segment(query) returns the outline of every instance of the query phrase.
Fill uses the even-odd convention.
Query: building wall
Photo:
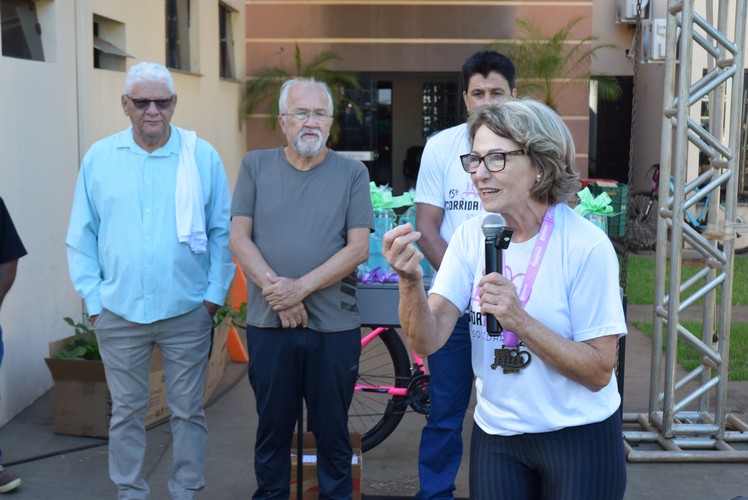
[[[581,16],[585,19],[575,27],[571,40],[580,40],[593,31],[593,0],[578,2],[553,2],[537,0],[513,1],[492,0],[465,2],[450,0],[424,2],[419,0],[397,1],[300,2],[293,0],[246,0],[247,76],[251,77],[264,67],[281,67],[294,74],[294,48],[297,43],[306,62],[321,51],[328,50],[336,52],[343,59],[330,65],[334,69],[371,73],[399,73],[408,79],[403,91],[394,90],[393,99],[412,92],[415,76],[451,73],[455,81],[465,58],[495,41],[511,41],[519,35],[515,19],[529,19],[548,32],[555,32],[574,17]],[[577,148],[577,166],[585,177],[587,170],[589,114],[587,89],[565,88],[559,101],[559,111],[573,132]],[[266,116],[259,113],[247,120],[247,149],[274,147],[284,142],[279,132],[269,133],[265,125]],[[409,144],[393,144],[393,179],[396,191],[407,188],[400,174],[402,162]],[[625,59],[621,51],[605,55],[611,58]],[[409,108],[419,112],[419,102]],[[401,134],[395,130],[393,141]]]
[[[636,98],[636,126],[632,136],[633,147],[633,183],[632,190],[649,189],[648,181],[645,177],[647,169],[653,164],[659,162],[662,120],[662,107],[664,88],[664,64],[660,63],[639,64],[638,83],[638,90]],[[609,43],[617,45],[620,49],[607,57],[601,57],[594,60],[592,66],[592,74],[622,75],[633,76],[634,64],[632,58],[622,57],[625,50],[633,49],[632,42],[635,35],[635,24],[616,24],[616,1],[606,0],[595,0],[593,11],[593,34],[598,37],[601,43]],[[652,18],[664,18],[666,13],[666,2],[652,1]]]
[[[93,142],[130,125],[119,103],[126,72],[93,68],[92,24],[94,14],[125,24],[123,49],[133,57],[127,59],[126,67],[144,60],[165,63],[165,2],[153,0],[77,0],[68,2],[41,0],[36,3],[43,34],[45,58],[43,62],[0,56],[0,106],[6,119],[0,120],[0,194],[6,202],[29,254],[21,259],[15,284],[0,309],[6,353],[0,373],[0,426],[12,418],[50,388],[51,378],[44,362],[50,342],[73,334],[72,329],[63,323],[62,317],[81,318],[82,303],[70,284],[64,242],[78,168],[83,155]],[[173,124],[194,129],[215,146],[223,158],[232,186],[235,181],[239,163],[245,149],[244,131],[239,126],[238,113],[244,69],[244,3],[240,0],[220,1],[235,10],[236,81],[218,78],[218,0],[193,0],[193,20],[199,35],[192,55],[198,65],[194,73],[173,72],[179,98]]]
[[[592,34],[599,43],[614,44],[618,48],[602,50],[591,63],[591,73],[633,77],[634,61],[624,56],[635,34],[634,25],[616,23],[616,0],[592,0],[577,2],[545,0],[492,0],[465,2],[455,0],[353,1],[246,0],[247,65],[248,78],[262,68],[280,66],[293,73],[293,46],[298,43],[305,61],[323,50],[332,50],[342,57],[331,68],[362,72],[399,73],[408,82],[403,92],[394,91],[394,99],[410,93],[410,99],[417,98],[418,75],[452,74],[454,78],[468,55],[494,41],[510,41],[518,37],[517,18],[530,20],[548,33],[554,32],[578,15],[583,18],[570,37],[572,42]],[[647,188],[646,170],[660,158],[664,77],[664,63],[640,64],[637,78],[636,115],[637,121],[633,136],[633,189]],[[566,87],[562,92],[558,110],[573,132],[577,149],[577,165],[583,177],[587,175],[589,146],[589,107],[588,92],[578,87]],[[247,149],[276,146],[284,141],[280,133],[267,131],[262,114],[257,114],[247,121]],[[396,186],[409,187],[400,174],[402,160],[409,144],[404,144],[397,132],[393,141],[393,180]],[[667,1],[650,1],[653,18],[666,18]],[[707,66],[704,53],[696,54],[693,65],[695,74]],[[404,104],[407,108],[405,125],[411,126],[417,106]],[[695,9],[706,17],[705,0],[699,0]],[[697,166],[689,159],[689,170],[695,170]]]

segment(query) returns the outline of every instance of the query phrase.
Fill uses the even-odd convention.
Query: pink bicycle
[[[397,330],[391,327],[377,327],[367,333],[367,329],[363,329],[362,348],[359,366],[359,374],[352,403],[349,412],[349,431],[362,433],[362,451],[366,452],[379,444],[393,432],[402,419],[408,407],[421,414],[428,415],[430,406],[429,393],[429,376],[425,371],[423,360],[413,352],[413,363]]]

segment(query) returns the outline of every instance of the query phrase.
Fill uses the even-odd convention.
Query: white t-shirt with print
[[[437,206],[445,210],[440,229],[440,235],[446,242],[450,241],[456,229],[466,220],[482,213],[483,207],[470,175],[462,167],[459,156],[470,152],[471,144],[467,124],[463,124],[441,131],[429,138],[423,151],[416,186],[415,202]]]
[[[615,374],[603,390],[594,392],[560,374],[533,353],[531,363],[517,373],[504,374],[501,367],[491,368],[496,350],[502,347],[501,337],[488,337],[480,313],[477,284],[483,275],[485,264],[485,249],[480,216],[464,223],[455,233],[445,255],[439,272],[429,292],[444,296],[461,311],[469,310],[473,370],[476,376],[477,403],[474,416],[476,422],[486,433],[499,435],[542,432],[603,421],[619,408],[620,402]],[[564,204],[558,204],[555,210],[555,225],[525,308],[529,314],[563,337],[577,342],[609,335],[625,336],[626,327],[619,286],[618,262],[614,249],[605,233]],[[537,237],[525,242],[511,245],[503,252],[504,276],[509,277],[518,289],[522,284]]]

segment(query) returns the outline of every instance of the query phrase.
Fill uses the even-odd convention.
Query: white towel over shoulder
[[[181,144],[176,179],[175,203],[176,207],[176,229],[179,243],[188,243],[193,253],[203,253],[207,251],[207,238],[205,224],[204,202],[200,178],[195,159],[195,148],[197,137],[196,131],[190,131],[175,127],[179,134]]]

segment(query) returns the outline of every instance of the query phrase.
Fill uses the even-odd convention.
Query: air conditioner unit
[[[644,62],[664,62],[666,55],[666,19],[662,18],[642,22],[642,58]]]
[[[637,0],[616,0],[616,23],[622,23],[631,24],[636,23],[637,5]],[[651,15],[650,0],[641,0],[641,20],[647,20],[651,19]]]

